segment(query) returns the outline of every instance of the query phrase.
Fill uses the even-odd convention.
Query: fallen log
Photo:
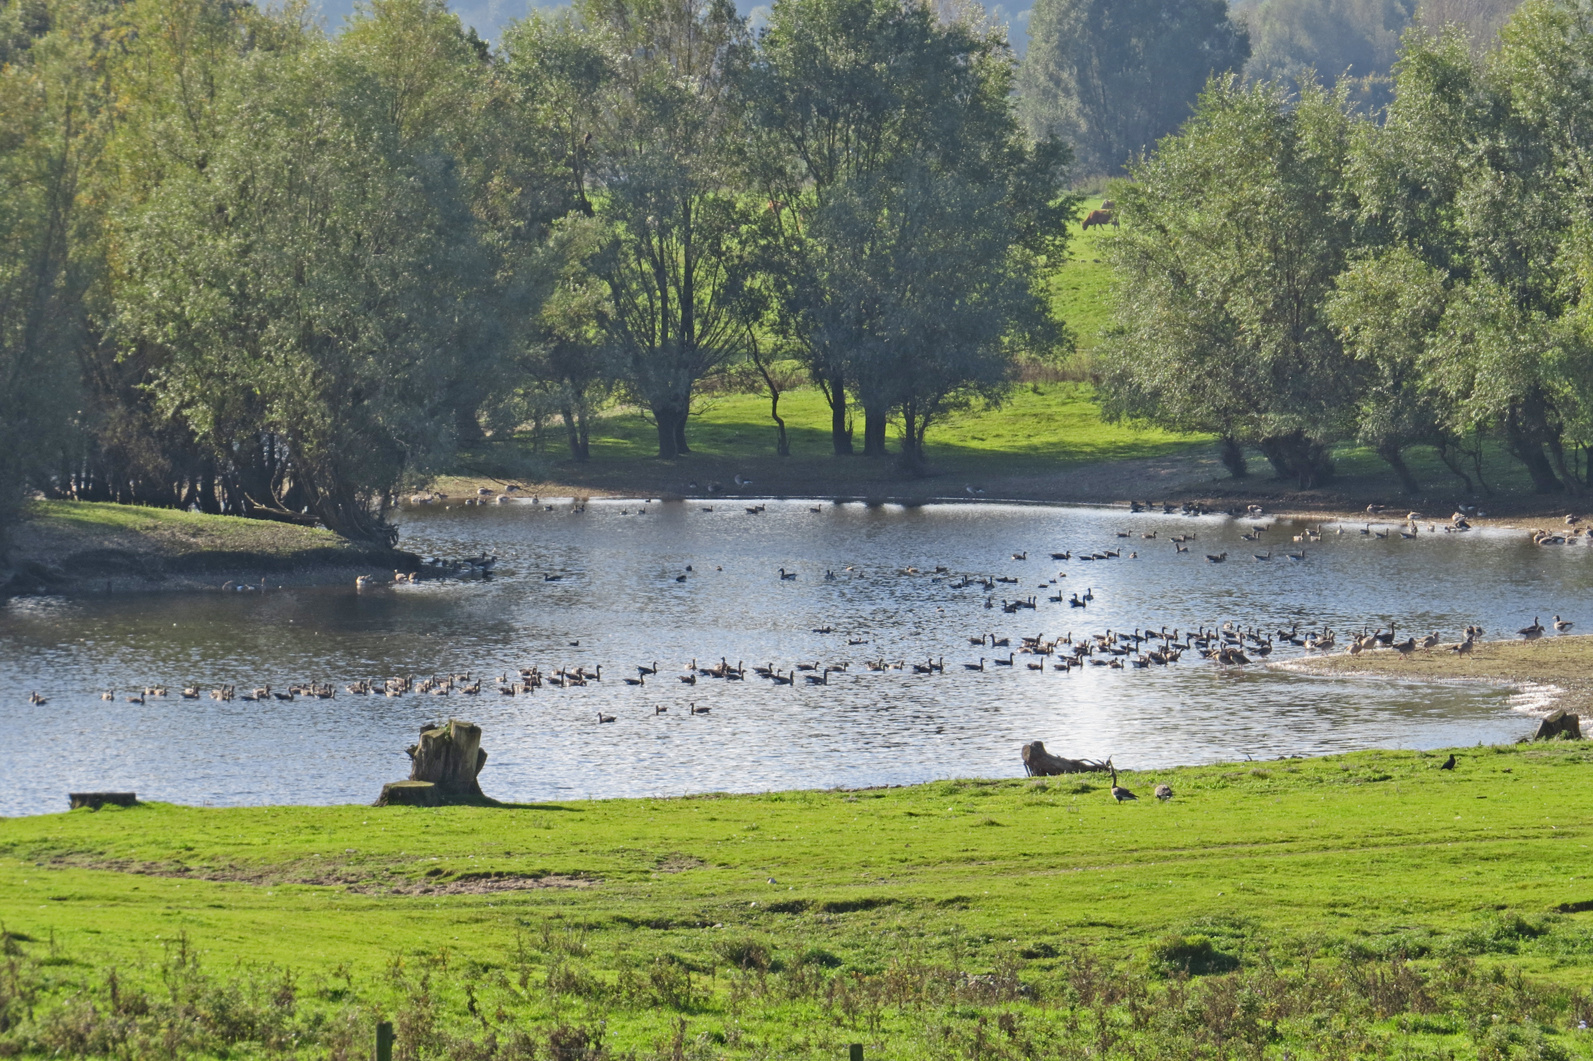
[[[1036,740],[1021,747],[1021,757],[1028,776],[1052,776],[1088,772],[1104,772],[1108,770],[1107,764],[1096,760],[1067,758],[1048,752],[1041,741]]]
[[[68,793],[70,809],[88,808],[96,811],[106,804],[124,807],[136,806],[136,792],[80,792],[78,793]]]

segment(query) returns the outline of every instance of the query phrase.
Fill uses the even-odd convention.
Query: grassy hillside
[[[1473,750],[1455,772],[1438,771],[1441,754],[1382,752],[1123,775],[1141,800],[1118,806],[1102,777],[938,783],[900,789],[444,809],[138,807],[0,822],[0,910],[10,971],[0,978],[0,1053],[339,1057],[365,1051],[375,1016],[398,1017],[401,1057],[839,1057],[851,1041],[891,1058],[1148,1057],[1567,1057],[1590,1053],[1576,1022],[1593,1017],[1593,913],[1592,881],[1593,749],[1566,743]],[[1150,797],[1157,782],[1176,791],[1165,805]]]

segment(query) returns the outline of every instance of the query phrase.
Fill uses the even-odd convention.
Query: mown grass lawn
[[[186,976],[269,1010],[271,993],[291,981],[306,1044],[360,1034],[368,1015],[396,1013],[446,1057],[526,1035],[533,1055],[561,1057],[548,1035],[602,1036],[605,1050],[662,1056],[833,1056],[852,1040],[888,1057],[981,1057],[1072,1056],[1107,1032],[1115,1044],[1090,1056],[1196,1056],[1197,1034],[1174,1019],[1196,1000],[1244,991],[1273,1008],[1266,1056],[1363,1056],[1428,1044],[1457,1056],[1529,1056],[1485,1051],[1495,1023],[1582,1057],[1574,1026],[1593,980],[1593,937],[1581,908],[1593,908],[1593,750],[1578,742],[1472,750],[1456,772],[1436,770],[1443,753],[1380,752],[1123,775],[1141,800],[1118,806],[1102,777],[942,782],[906,788],[449,809],[139,807],[0,822],[0,911],[19,984],[30,983],[35,1018],[0,1026],[0,1043],[55,1042],[36,1025],[77,998],[109,1008],[108,970],[118,970],[119,991],[160,992]],[[1260,1056],[1232,1029],[1228,1056]],[[1311,1020],[1337,1022],[1339,1039],[1310,1034]],[[1170,783],[1177,795],[1165,805],[1150,797],[1153,784]],[[1474,1027],[1476,1005],[1505,1015]],[[1383,998],[1390,976],[1407,986]]]

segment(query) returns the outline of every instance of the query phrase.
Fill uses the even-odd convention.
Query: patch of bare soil
[[[370,881],[348,887],[350,891],[367,894],[437,895],[487,894],[510,891],[549,889],[587,889],[602,883],[596,878],[556,875],[538,876],[495,871],[491,872],[461,874],[453,879],[409,880],[394,885]]]
[[[141,862],[123,859],[102,859],[66,856],[50,860],[51,868],[90,869],[147,876],[241,883],[264,887],[294,884],[327,887],[343,887],[354,893],[375,895],[454,895],[557,888],[586,889],[602,883],[598,878],[551,874],[525,874],[506,871],[476,871],[417,878],[395,875],[390,879],[379,879],[374,869],[365,871],[345,865],[320,866],[317,859],[264,867],[236,866],[191,866],[175,862]]]

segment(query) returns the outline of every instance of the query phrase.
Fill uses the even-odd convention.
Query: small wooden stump
[[[1103,772],[1107,770],[1105,763],[1084,759],[1071,759],[1055,755],[1047,751],[1041,741],[1035,741],[1021,747],[1021,757],[1029,776],[1053,776],[1085,772]]]
[[[431,807],[440,806],[442,801],[435,784],[427,781],[402,780],[385,784],[375,806],[418,806]]]
[[[83,793],[68,793],[70,809],[88,808],[96,811],[106,804],[124,807],[131,807],[137,805],[136,792],[81,792]]]
[[[1563,736],[1573,739],[1582,739],[1579,715],[1571,714],[1561,709],[1542,719],[1533,739],[1538,740],[1556,739]]]

